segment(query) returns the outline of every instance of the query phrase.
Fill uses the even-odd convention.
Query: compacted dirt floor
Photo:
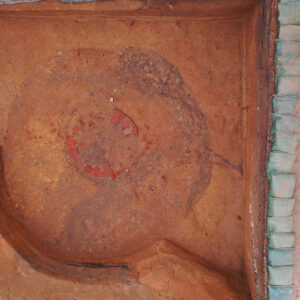
[[[243,114],[246,109],[244,101],[244,24],[239,18],[214,18],[207,19],[166,17],[162,18],[119,16],[115,17],[43,15],[7,15],[0,16],[1,58],[0,105],[0,141],[2,157],[1,211],[7,224],[3,230],[0,255],[0,299],[100,299],[145,299],[201,299],[184,293],[204,293],[193,289],[206,277],[212,284],[206,299],[222,299],[211,291],[213,285],[220,284],[220,290],[233,299],[246,299],[243,258]],[[110,279],[98,284],[91,272],[100,267],[102,279],[108,271]],[[140,281],[131,279],[131,272],[138,274]],[[157,261],[149,261],[150,253],[157,256]],[[181,284],[186,287],[173,292]],[[77,278],[73,283],[68,276]],[[209,269],[214,269],[218,273],[210,273]],[[23,258],[12,249],[16,248]],[[84,283],[86,275],[90,281]]]

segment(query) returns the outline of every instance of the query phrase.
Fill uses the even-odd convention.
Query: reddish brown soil
[[[253,296],[263,293],[263,255],[255,256],[253,250],[263,253],[264,225],[264,210],[253,212],[249,207],[255,208],[264,191],[253,179],[264,164],[262,135],[267,135],[266,104],[257,104],[258,76],[265,77],[257,71],[265,50],[261,38],[265,30],[261,25],[263,7],[259,1],[222,1],[197,3],[131,2],[107,2],[75,5],[46,2],[1,8],[0,22],[2,79],[0,84],[1,98],[0,142],[2,146],[1,216],[3,236],[33,267],[46,274],[57,277],[61,287],[52,293],[67,293],[70,284],[62,279],[93,283],[106,279],[96,288],[101,294],[109,285],[113,292],[103,299],[166,299],[227,299],[247,299],[249,285]],[[4,250],[16,260],[6,267],[22,282],[22,276],[15,269],[24,263],[27,275],[31,267],[13,254],[13,250],[3,241]],[[87,284],[75,283],[79,295],[86,293],[85,299],[95,299]],[[48,282],[47,276],[32,270],[40,286]],[[4,277],[0,295],[8,296]],[[249,224],[257,219],[255,231]],[[266,117],[257,120],[258,111]],[[36,291],[39,300],[43,295]],[[32,283],[23,279],[29,287]]]

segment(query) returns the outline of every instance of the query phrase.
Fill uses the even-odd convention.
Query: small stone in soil
[[[125,136],[127,136],[127,135],[131,134],[132,131],[132,127],[128,127],[130,128],[127,128],[122,131]]]

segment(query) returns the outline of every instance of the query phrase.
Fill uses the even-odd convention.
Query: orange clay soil
[[[264,103],[257,104],[258,77],[265,83],[264,71],[258,74],[259,60],[268,50],[266,40],[263,45],[260,38],[266,33],[261,24],[264,5],[258,1],[170,2],[112,2],[73,4],[46,1],[39,3],[0,7],[1,63],[0,104],[1,184],[0,213],[1,221],[0,268],[6,270],[0,274],[0,297],[18,299],[23,296],[28,299],[248,299],[250,290],[254,299],[265,292],[263,268],[264,210],[252,211],[265,192],[252,181],[264,162],[262,137],[267,133],[266,108]],[[266,117],[258,119],[258,111]],[[268,93],[266,85],[261,93]]]

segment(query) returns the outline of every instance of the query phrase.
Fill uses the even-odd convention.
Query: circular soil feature
[[[195,197],[203,192],[209,184],[211,172],[209,161],[209,137],[205,118],[193,100],[193,96],[176,68],[159,55],[151,53],[145,53],[136,48],[125,48],[121,54],[90,49],[80,49],[49,58],[48,62],[29,78],[21,92],[17,97],[11,109],[6,140],[3,153],[4,173],[7,191],[2,204],[6,211],[28,234],[28,240],[32,240],[49,256],[69,262],[110,262],[134,253],[152,244],[156,240],[163,237],[186,217]]]

